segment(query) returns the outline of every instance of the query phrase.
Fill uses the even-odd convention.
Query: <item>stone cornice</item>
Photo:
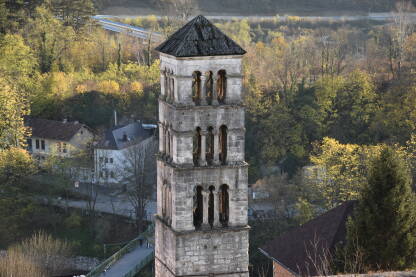
[[[205,109],[216,110],[220,108],[227,109],[245,108],[245,106],[243,102],[242,101],[234,103],[223,104],[215,105],[202,105],[186,104],[170,103],[166,101],[163,97],[159,97],[159,102],[171,108],[178,110],[191,110],[189,109],[196,110],[203,110]]]
[[[234,164],[218,165],[197,166],[195,166],[192,164],[176,164],[170,161],[168,161],[161,156],[163,155],[159,153],[157,156],[157,159],[162,162],[166,165],[176,170],[184,170],[188,171],[191,170],[196,171],[203,170],[222,169],[243,168],[248,168],[249,164],[245,161],[241,162],[235,162]]]
[[[197,235],[201,234],[218,233],[240,232],[244,231],[248,231],[252,228],[249,225],[239,226],[222,227],[218,227],[203,229],[204,228],[194,230],[184,231],[180,231],[176,230],[169,225],[157,214],[154,215],[155,220],[157,220],[161,223],[167,228],[171,231],[177,236]]]

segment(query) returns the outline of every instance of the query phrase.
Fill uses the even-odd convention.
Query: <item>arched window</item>
[[[162,201],[161,200],[162,204],[162,217],[165,218],[166,218],[167,212],[167,205],[166,196],[167,198],[166,192],[167,184],[165,180],[162,186],[161,191],[162,197],[161,195]]]
[[[213,73],[210,71],[206,73],[206,79],[205,83],[206,95],[205,93],[207,102],[210,106],[212,104],[213,96]]]
[[[214,186],[210,186],[209,189],[208,210],[208,222],[211,227],[212,228],[213,228],[214,222],[214,202],[214,194],[215,188]]]
[[[193,214],[193,223],[196,229],[200,228],[203,222],[203,197],[202,192],[203,188],[201,186],[197,186],[195,189],[194,201]]]
[[[229,199],[228,186],[224,184],[220,187],[219,202],[219,218],[220,222],[223,227],[227,227],[228,226],[229,218]]]
[[[175,91],[174,86],[174,82],[175,82],[173,77],[169,78],[171,79],[171,99],[174,100],[175,100],[175,96],[174,91]]]
[[[199,159],[201,155],[201,130],[198,126],[197,128],[193,138],[193,161],[195,166],[198,166],[199,164]]]
[[[171,136],[169,131],[167,131],[167,144],[166,153],[168,157],[171,157]]]
[[[209,127],[207,131],[206,146],[206,160],[209,165],[211,165],[213,161],[214,157],[214,140],[213,127]]]
[[[163,82],[164,88],[164,96],[167,97],[168,93],[168,79],[167,70],[166,67],[163,71],[163,78],[164,76],[163,80],[164,84]]]
[[[191,75],[193,76],[192,89],[192,96],[193,100],[196,105],[199,105],[201,100],[201,72],[197,71],[196,71]]]
[[[219,158],[220,161],[223,165],[226,164],[227,154],[227,127],[224,125],[223,124],[220,128],[219,141],[220,146],[219,144],[220,149]]]
[[[167,220],[168,224],[171,224],[172,216],[172,200],[171,187],[169,184],[167,187]]]
[[[218,70],[217,83],[217,94],[218,100],[220,103],[224,103],[225,102],[226,92],[227,87],[226,86],[227,81],[226,78],[226,71],[224,70],[220,70],[219,72]]]

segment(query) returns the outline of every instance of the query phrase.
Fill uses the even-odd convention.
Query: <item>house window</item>
[[[99,174],[102,179],[103,177],[103,171],[99,171],[101,172]]]
[[[100,163],[104,162],[103,161],[103,157],[100,157],[99,160]]]
[[[39,149],[40,145],[39,147],[40,143],[39,145],[39,141],[40,140],[36,139],[36,149]]]
[[[111,158],[109,159],[111,164],[113,163],[113,158]]]
[[[108,158],[106,156],[105,161],[106,165],[108,162]]]
[[[41,149],[44,150],[45,150],[45,140],[41,140]]]
[[[62,148],[63,152],[63,153],[67,153],[67,144],[65,143],[63,143],[63,148],[62,146],[63,150]]]
[[[110,171],[110,177],[113,178],[114,178],[114,172],[112,171]]]
[[[27,139],[27,144],[29,152],[30,151],[32,150],[32,139]]]

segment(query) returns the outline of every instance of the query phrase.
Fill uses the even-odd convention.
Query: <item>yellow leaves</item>
[[[110,94],[114,94],[119,93],[120,89],[120,85],[115,81],[109,80],[105,80],[100,82],[99,82],[97,86],[99,91]]]
[[[18,79],[32,73],[36,66],[36,61],[33,54],[31,50],[25,43],[23,39],[20,35],[14,34],[6,34],[0,41],[0,72],[13,78],[14,79]]]
[[[23,125],[23,116],[29,114],[29,109],[27,103],[22,95],[19,95],[5,80],[0,77],[0,149],[4,149],[13,146],[23,146],[27,132],[27,128]]]
[[[63,72],[51,72],[50,75],[49,80],[50,84],[50,88],[53,94],[63,97],[67,96],[67,95],[72,93],[73,79],[71,75]]]
[[[381,145],[371,146],[351,144],[343,144],[332,138],[325,137],[320,145],[315,148],[315,154],[311,155],[310,159],[312,163],[323,171],[319,179],[314,182],[309,182],[320,191],[325,202],[326,207],[330,208],[340,203],[340,202],[357,198],[362,185],[366,183],[367,174],[370,162],[381,150]]]
[[[131,83],[130,86],[131,91],[132,91],[138,94],[140,97],[143,96],[143,87],[142,83],[138,82],[139,81],[135,81]]]
[[[300,22],[302,19],[301,17],[297,16],[287,16],[287,21],[290,23],[296,22]]]
[[[80,94],[84,93],[88,91],[87,86],[83,84],[80,84],[75,87],[75,91]]]

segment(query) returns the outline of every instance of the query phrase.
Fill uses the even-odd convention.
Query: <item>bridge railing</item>
[[[136,248],[137,248],[140,243],[145,241],[150,244],[150,241],[155,228],[151,224],[147,229],[147,230],[131,241],[126,245],[103,262],[87,274],[86,277],[94,277],[98,276],[109,268],[114,264],[120,260],[123,256],[131,252]],[[149,263],[153,259],[153,255],[148,255],[145,259],[141,260],[134,268],[134,272],[136,272]],[[133,270],[131,270],[129,275],[128,273],[126,277],[130,277],[130,274],[132,274]]]

